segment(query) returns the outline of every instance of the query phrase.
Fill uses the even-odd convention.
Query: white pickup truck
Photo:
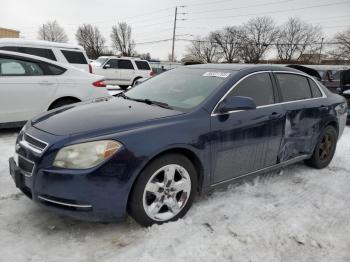
[[[121,88],[125,90],[130,86],[135,85],[136,81],[142,78],[146,79],[153,76],[153,72],[149,64],[146,60],[142,60],[138,58],[122,57],[106,56],[102,56],[98,58],[98,59],[91,63],[92,67],[92,72],[95,74],[101,75],[105,77],[105,80],[108,85],[117,85]]]

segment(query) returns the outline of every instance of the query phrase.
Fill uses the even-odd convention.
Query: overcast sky
[[[66,30],[70,43],[76,43],[74,35],[78,26],[84,23],[89,23],[98,26],[110,46],[110,34],[112,25],[123,20],[132,26],[133,38],[137,44],[136,49],[139,53],[150,52],[154,58],[166,59],[171,50],[171,41],[156,43],[143,43],[153,41],[171,39],[175,6],[185,5],[185,7],[179,7],[179,14],[178,18],[188,20],[178,22],[177,38],[190,39],[198,35],[206,35],[209,31],[231,25],[239,25],[253,17],[267,15],[273,17],[278,24],[283,24],[290,16],[296,16],[308,22],[321,25],[324,29],[325,36],[329,38],[333,36],[335,32],[345,30],[350,24],[350,0],[313,0],[309,1],[303,0],[247,0],[243,1],[229,0],[153,0],[142,1],[130,0],[125,1],[113,0],[55,0],[0,0],[0,26],[21,31],[21,37],[27,39],[36,39],[39,26],[50,20],[56,20]],[[183,41],[177,41],[175,45],[176,57],[181,58],[190,43]]]

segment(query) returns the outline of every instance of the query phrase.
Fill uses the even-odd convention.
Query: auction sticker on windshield
[[[212,77],[216,77],[227,78],[230,74],[231,73],[218,72],[207,72],[202,75],[204,76]]]

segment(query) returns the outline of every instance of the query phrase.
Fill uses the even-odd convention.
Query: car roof
[[[28,45],[33,46],[48,47],[52,47],[69,49],[73,49],[77,50],[84,51],[83,47],[79,45],[70,44],[64,43],[59,43],[41,40],[29,40],[13,38],[3,38],[1,39],[0,40],[0,45],[8,44],[13,45]]]
[[[115,56],[100,56],[99,58],[98,56],[98,60],[100,58],[106,58],[121,59],[126,59],[138,61],[144,61],[148,62],[149,61],[136,57],[127,57],[121,56],[123,57]]]
[[[301,71],[291,68],[283,66],[272,65],[266,64],[199,64],[195,65],[191,65],[185,66],[191,68],[205,69],[222,70],[226,70],[239,71],[246,70],[254,72],[255,71],[279,71],[294,72],[298,72],[300,73]]]

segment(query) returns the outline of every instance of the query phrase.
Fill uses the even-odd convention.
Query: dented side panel
[[[278,158],[280,163],[300,155],[311,155],[313,151],[324,125],[323,120],[327,119],[331,107],[326,105],[324,97],[319,99],[315,99],[304,101],[288,103],[284,104],[286,119]]]

